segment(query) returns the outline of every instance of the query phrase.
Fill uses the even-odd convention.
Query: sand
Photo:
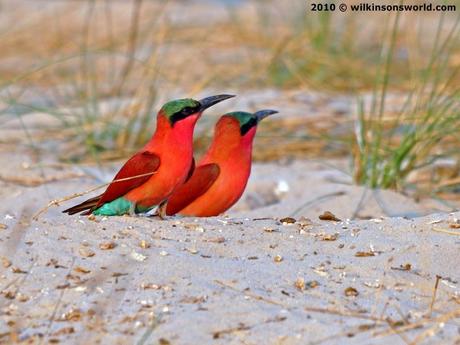
[[[128,217],[92,218],[62,215],[61,210],[79,200],[73,200],[49,209],[36,220],[31,217],[51,200],[93,187],[100,182],[87,174],[109,176],[118,168],[119,162],[102,167],[57,165],[50,159],[37,168],[29,151],[5,152],[1,154],[0,173],[2,177],[0,215],[1,297],[0,342],[88,344],[350,344],[458,343],[460,336],[459,213],[446,213],[445,206],[431,200],[416,202],[403,195],[389,191],[371,191],[352,185],[350,177],[342,171],[347,161],[256,163],[246,192],[240,201],[226,216],[201,219],[173,217],[164,221],[154,217]],[[327,210],[341,220],[330,221],[317,218]]]

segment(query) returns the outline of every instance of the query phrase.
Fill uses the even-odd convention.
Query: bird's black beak
[[[235,95],[231,95],[221,94],[223,95],[218,95],[207,97],[203,99],[199,100],[200,106],[200,107],[199,111],[203,111],[208,108],[218,103],[227,99],[235,97]]]
[[[263,119],[271,115],[278,113],[279,112],[275,110],[271,110],[267,109],[269,110],[261,110],[254,113],[254,114],[257,118],[258,122],[259,122]]]

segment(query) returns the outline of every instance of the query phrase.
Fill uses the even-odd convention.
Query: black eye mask
[[[174,126],[175,123],[181,120],[186,118],[191,115],[198,112],[200,109],[200,105],[198,104],[197,106],[193,107],[185,107],[181,110],[178,112],[177,112],[170,116],[170,119],[169,117],[172,126]]]
[[[254,117],[253,117],[248,121],[244,124],[245,125],[240,126],[240,132],[243,137],[250,129],[258,124],[258,120]]]

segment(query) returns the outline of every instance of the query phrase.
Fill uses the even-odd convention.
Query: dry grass
[[[459,109],[460,91],[456,80],[460,67],[452,69],[448,67],[454,50],[460,45],[460,17],[448,26],[448,35],[442,36],[446,25],[444,16],[440,17],[434,40],[428,53],[429,58],[422,77],[411,77],[413,86],[405,98],[405,102],[395,113],[388,116],[386,108],[388,102],[387,97],[394,73],[393,68],[394,53],[397,45],[400,15],[396,15],[390,31],[386,49],[382,51],[380,78],[375,83],[371,104],[361,103],[355,130],[356,135],[354,151],[355,164],[354,169],[355,182],[374,188],[392,188],[405,189],[410,181],[410,176],[425,168],[431,168],[441,159],[453,161],[454,175],[458,175],[460,158],[458,154],[460,123],[460,113]],[[432,179],[436,174],[432,174],[428,189],[432,189],[433,183],[440,182]],[[416,179],[416,183],[425,182]]]
[[[84,0],[69,2],[42,1],[39,8],[29,2],[2,3],[2,56],[0,60],[0,115],[7,119],[37,112],[51,115],[58,124],[44,138],[49,139],[51,135],[60,142],[57,152],[66,160],[100,160],[124,157],[145,143],[154,128],[153,113],[166,99],[195,95],[203,90],[239,90],[263,88],[318,90],[332,97],[336,92],[347,93],[352,99],[373,90],[372,111],[364,106],[358,123],[370,130],[353,140],[353,122],[351,118],[319,117],[313,119],[288,119],[274,125],[263,124],[254,157],[260,160],[270,160],[285,157],[317,157],[346,155],[354,145],[355,181],[375,187],[403,188],[412,182],[413,171],[432,162],[433,157],[447,157],[459,161],[455,149],[459,143],[450,136],[439,137],[452,122],[442,121],[447,111],[454,112],[458,94],[460,51],[457,32],[450,38],[452,26],[458,21],[454,14],[422,13],[402,13],[392,41],[392,53],[388,55],[388,38],[394,16],[380,13],[314,13],[307,10],[303,1],[289,2],[253,1],[247,4],[209,10],[206,4],[189,5],[184,16],[184,5],[178,1],[155,2],[139,0],[116,2],[104,0]],[[388,167],[396,161],[397,148],[405,145],[409,139],[400,133],[406,128],[428,126],[433,120],[439,125],[434,136],[431,129],[424,132],[424,140],[415,140],[420,147],[413,150],[415,159],[396,172]],[[447,179],[425,169],[420,171],[414,181],[429,180],[422,186],[425,191],[456,178],[455,171]],[[409,95],[408,106],[401,110],[389,110],[388,94],[396,91]],[[391,140],[359,148],[359,139],[372,144],[376,137],[385,137],[389,132]],[[438,51],[432,46],[449,39],[449,51]],[[198,148],[203,150],[210,139],[208,133],[198,138]],[[390,162],[387,167],[374,164],[378,159]],[[438,53],[439,60],[433,65],[433,56],[426,51]],[[349,130],[337,134],[338,125]],[[448,191],[458,188],[455,184],[448,187]],[[387,66],[381,57],[389,57]],[[437,31],[441,19],[444,25]],[[277,145],[270,145],[276,137]]]

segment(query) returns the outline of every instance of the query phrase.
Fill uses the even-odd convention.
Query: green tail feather
[[[103,205],[99,208],[91,212],[95,215],[108,216],[120,216],[125,214],[136,213],[142,213],[146,212],[150,210],[156,206],[148,207],[144,207],[140,205],[137,205],[130,201],[122,197],[121,197]]]

